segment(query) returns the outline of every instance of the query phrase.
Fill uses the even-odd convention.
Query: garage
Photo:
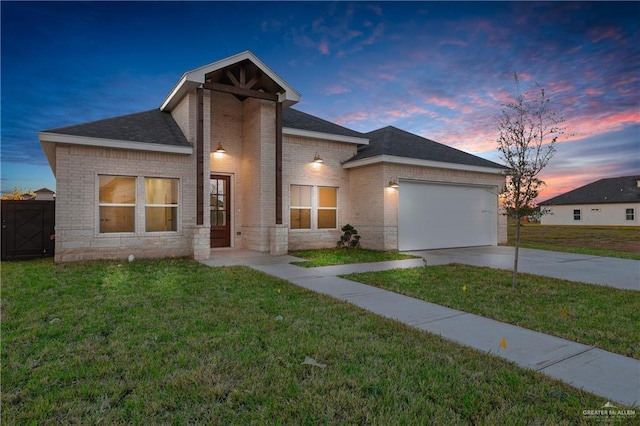
[[[410,250],[433,249],[493,245],[497,245],[497,187],[462,185],[412,181],[401,181],[399,189],[398,238],[399,250],[405,251]]]

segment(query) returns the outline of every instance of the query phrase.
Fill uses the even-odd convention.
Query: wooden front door
[[[230,206],[231,195],[230,188],[230,176],[212,175],[210,181],[210,221],[211,225],[210,238],[210,243],[211,247],[230,247],[230,243],[231,219],[230,215],[231,211]]]

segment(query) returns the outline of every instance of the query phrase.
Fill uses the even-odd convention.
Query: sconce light
[[[398,188],[399,186],[396,179],[392,179],[391,181],[390,179],[388,186],[391,188]]]
[[[223,147],[221,142],[220,142],[217,147],[215,151],[215,153],[222,154],[226,152],[226,151]]]
[[[324,162],[322,158],[320,157],[318,152],[317,151],[314,157],[313,162],[314,163],[322,163]]]

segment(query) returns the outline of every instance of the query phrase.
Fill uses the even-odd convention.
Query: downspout
[[[196,136],[196,188],[196,225],[204,225],[204,200],[203,193],[204,189],[203,168],[204,152],[203,148],[204,138],[204,127],[203,104],[203,88],[199,87],[196,91],[196,113],[197,117]]]
[[[283,161],[283,143],[282,120],[282,102],[276,102],[276,137],[275,142],[276,148],[275,152],[276,156],[275,162],[276,172],[275,182],[276,186],[275,194],[276,209],[275,213],[276,217],[276,225],[281,225],[283,220],[282,207],[283,196],[282,187]]]

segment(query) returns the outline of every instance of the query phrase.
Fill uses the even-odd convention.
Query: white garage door
[[[410,181],[402,181],[399,190],[399,225],[398,234],[400,250],[412,250],[493,245],[497,244],[497,200],[495,187],[486,187],[440,184]]]

